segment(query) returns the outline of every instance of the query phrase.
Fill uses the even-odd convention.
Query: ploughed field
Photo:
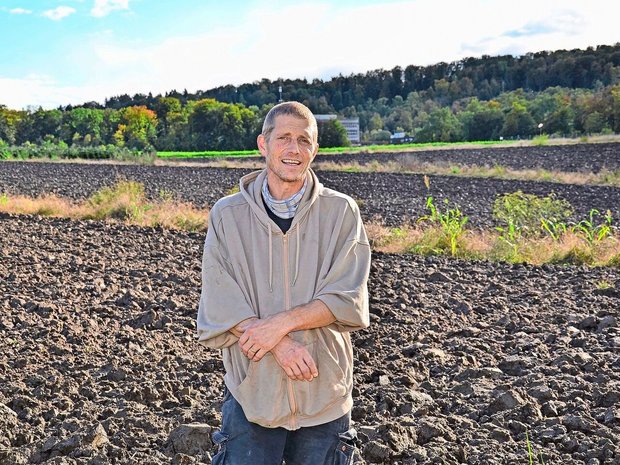
[[[378,219],[390,226],[398,226],[415,220],[426,213],[426,199],[431,194],[435,199],[435,204],[443,208],[442,200],[449,200],[451,208],[458,205],[463,214],[470,217],[470,226],[483,228],[494,226],[492,215],[493,203],[497,195],[519,191],[544,196],[554,193],[557,197],[568,200],[574,208],[574,220],[586,219],[590,210],[595,208],[602,212],[610,210],[614,218],[620,218],[620,188],[606,186],[578,185],[542,182],[430,175],[430,188],[426,188],[423,175],[392,173],[353,173],[338,171],[321,171],[319,178],[325,185],[343,191],[357,200],[365,219]],[[34,196],[50,193],[75,199],[84,199],[102,187],[113,184],[120,179],[136,180],[145,184],[148,195],[156,199],[164,193],[171,194],[179,201],[187,201],[200,206],[209,206],[236,187],[240,176],[251,171],[246,169],[229,169],[198,166],[149,166],[109,164],[6,162],[0,164],[0,192],[20,193]],[[612,170],[620,168],[620,143],[543,147],[519,148],[448,150],[390,156],[395,157],[412,156],[430,159],[433,155],[438,163],[448,156],[463,164],[475,164],[479,153],[491,152],[480,157],[477,163],[481,165],[505,162],[516,168],[537,168],[546,166],[548,158],[557,162],[557,170],[589,172],[602,169]],[[347,163],[351,155],[323,155],[321,159]],[[387,154],[354,156],[385,160],[389,159]]]
[[[542,452],[545,464],[620,464],[620,269],[547,266],[540,267],[450,260],[446,258],[374,254],[370,286],[371,328],[354,334],[356,365],[353,415],[363,457],[367,463],[402,464],[529,464],[526,432],[535,453]],[[219,427],[223,369],[220,355],[196,344],[194,323],[200,287],[200,259],[204,235],[96,222],[0,215],[0,464],[208,464],[214,451],[208,433]],[[163,188],[185,199],[208,204],[235,185],[240,172],[202,168],[0,162],[0,191],[34,194],[52,191],[81,198],[116,180],[116,174],[144,182],[154,197]],[[496,193],[521,190],[537,193],[557,192],[586,213],[591,208],[618,210],[618,189],[570,186],[431,177],[431,194],[465,202],[460,207],[479,224],[491,223],[489,208]],[[421,215],[427,190],[419,176],[320,172],[322,181],[357,198],[367,218],[376,215],[393,224]]]

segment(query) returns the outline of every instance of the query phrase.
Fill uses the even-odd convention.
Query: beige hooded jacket
[[[219,200],[211,210],[202,263],[202,289],[197,320],[199,342],[208,347],[222,349],[225,369],[225,384],[242,407],[249,421],[268,427],[283,427],[289,430],[326,423],[342,416],[352,408],[353,354],[349,332],[367,327],[369,323],[367,282],[370,265],[370,248],[357,205],[350,197],[324,187],[310,169],[307,189],[288,232],[284,234],[268,216],[261,198],[261,185],[266,174],[265,170],[245,175],[240,182],[240,192]],[[315,300],[323,300],[337,320],[330,326],[290,333],[293,339],[305,345],[318,367],[319,376],[312,381],[293,381],[288,378],[271,353],[266,354],[260,362],[250,362],[241,351],[236,338],[229,330],[245,319],[253,317],[263,318]]]

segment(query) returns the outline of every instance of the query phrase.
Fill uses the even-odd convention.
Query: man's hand
[[[234,327],[230,329],[230,332],[237,337],[240,338],[243,333],[247,328],[249,324],[257,319],[257,317],[253,317],[242,321],[239,323]]]
[[[311,381],[318,376],[318,370],[315,362],[309,352],[304,346],[290,338],[289,336],[285,336],[271,351],[275,359],[285,372],[290,379],[302,381]]]
[[[249,323],[245,326],[244,331],[239,340],[239,344],[242,351],[249,359],[256,362],[260,361],[264,355],[271,351],[282,339],[290,331],[284,323],[284,319],[279,314],[264,319],[246,320]]]

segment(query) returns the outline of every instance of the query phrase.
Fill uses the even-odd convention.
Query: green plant
[[[173,200],[174,196],[173,192],[164,189],[160,189],[158,193],[159,195],[159,199],[164,202],[170,202]]]
[[[512,241],[521,236],[537,236],[546,232],[543,223],[548,225],[552,223],[558,225],[572,215],[572,206],[565,200],[556,198],[553,192],[545,197],[540,197],[533,194],[525,194],[521,191],[502,195],[495,199],[493,209],[493,215],[502,225],[497,229]]]
[[[2,193],[1,195],[0,193],[0,206],[4,206],[8,204],[9,198],[7,194],[6,193]]]
[[[610,282],[604,279],[601,279],[595,283],[597,289],[602,290],[606,289],[610,289],[612,286]]]
[[[150,207],[145,201],[145,192],[143,184],[133,181],[119,181],[115,186],[103,188],[94,194],[88,199],[87,204],[92,210],[91,217],[94,219],[113,218],[123,220],[139,220]]]
[[[545,218],[541,218],[541,226],[544,231],[555,241],[559,241],[562,235],[566,233],[568,228],[565,222],[556,222],[549,220]]]
[[[612,171],[603,170],[599,174],[600,183],[613,186],[620,186],[620,168]]]
[[[541,134],[541,135],[534,137],[532,141],[532,145],[537,146],[543,146],[548,144],[549,139],[549,135],[545,134]]]
[[[538,457],[534,454],[533,449],[531,443],[529,439],[528,431],[526,430],[525,434],[526,436],[526,442],[528,453],[529,464],[532,465],[535,463],[539,464],[538,460]],[[540,453],[540,465],[544,465],[544,461],[542,451]],[[536,460],[536,462],[533,461]]]
[[[452,256],[456,255],[458,244],[458,240],[465,230],[465,226],[469,218],[463,215],[458,206],[452,208],[448,208],[449,200],[445,199],[446,210],[442,213],[441,209],[434,204],[432,196],[428,196],[426,203],[427,210],[430,210],[430,214],[420,218],[419,221],[429,221],[440,225],[442,232],[449,240],[450,251]]]
[[[237,193],[240,192],[240,188],[239,185],[236,184],[227,190],[225,193],[226,196],[229,196]]]
[[[600,212],[596,209],[592,209],[589,213],[589,219],[583,220],[572,226],[571,230],[577,234],[581,235],[590,247],[596,245],[606,238],[612,236],[612,216],[609,210],[605,214],[603,222],[596,224],[595,221],[595,216],[600,216]]]

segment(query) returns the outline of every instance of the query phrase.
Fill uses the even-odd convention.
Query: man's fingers
[[[295,374],[295,379],[299,380],[303,380],[303,377],[300,369],[298,365],[296,364],[295,364],[291,366],[294,376]]]
[[[317,377],[318,375],[318,369],[312,357],[308,354],[308,356],[303,359],[307,366],[312,377],[308,380],[310,380]]]
[[[249,351],[250,355],[251,356],[253,361],[257,362],[261,360],[266,352],[259,348],[259,349],[254,352],[251,349],[250,352]]]

